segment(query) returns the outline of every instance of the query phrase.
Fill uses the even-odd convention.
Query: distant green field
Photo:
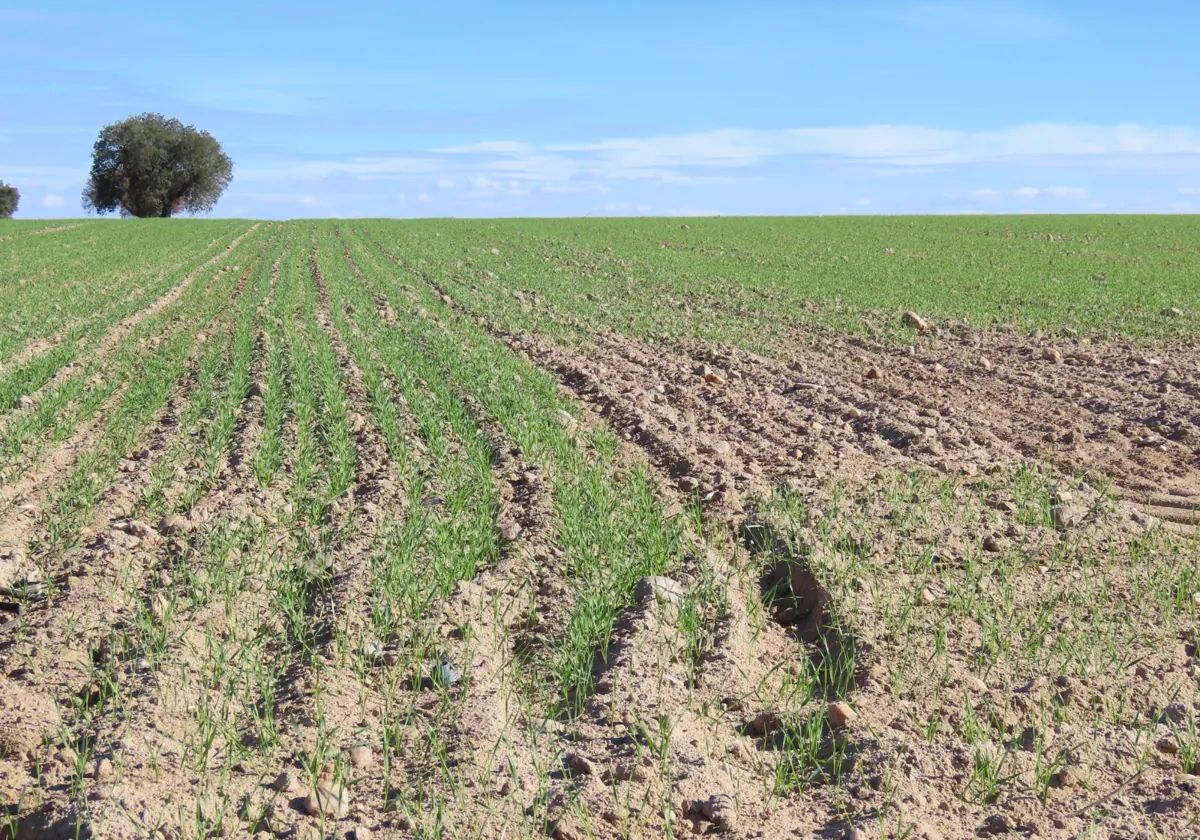
[[[1194,334],[1200,324],[1200,226],[1195,217],[1035,216],[1027,217],[903,217],[654,219],[353,222],[404,249],[404,259],[443,279],[483,277],[516,290],[532,290],[554,304],[635,331],[725,339],[744,335],[750,320],[758,341],[769,341],[784,321],[816,322],[837,330],[900,336],[899,313],[908,308],[938,318],[964,319],[981,328],[1011,324],[1025,330],[1063,328],[1149,338],[1179,338]],[[1163,309],[1181,309],[1179,317],[1163,317]]]
[[[344,221],[324,224],[367,231],[411,267],[452,286],[478,286],[482,295],[499,288],[530,292],[585,319],[636,333],[768,344],[799,322],[895,340],[906,337],[898,316],[906,308],[987,328],[1011,325],[1023,330],[1074,330],[1108,336],[1165,339],[1191,337],[1200,327],[1200,221],[1188,216],[906,217],[496,220]],[[61,222],[0,221],[0,265],[15,266],[2,252],[40,228],[73,223]],[[42,237],[38,250],[116,233],[118,225],[145,226],[144,222],[93,224],[83,229]],[[184,230],[213,222],[153,222],[156,240],[169,225]],[[1182,313],[1172,317],[1161,314],[1172,306]]]

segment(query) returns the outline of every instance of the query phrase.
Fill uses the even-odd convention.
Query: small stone
[[[877,367],[872,366],[866,371],[865,378],[871,380],[877,380],[882,378],[882,371]]]
[[[349,840],[372,840],[372,834],[369,828],[363,825],[358,825],[347,834]]]
[[[1061,768],[1050,775],[1049,781],[1052,786],[1057,788],[1064,789],[1075,787],[1079,782],[1074,771],[1070,768]]]
[[[1043,348],[1041,355],[1042,359],[1057,364],[1061,364],[1063,360],[1063,354],[1058,348],[1052,347]]]
[[[350,761],[353,766],[360,769],[367,769],[372,766],[374,759],[374,755],[372,749],[366,746],[359,746],[350,750],[349,755]]]
[[[694,476],[683,476],[677,480],[676,485],[681,492],[693,492],[700,488],[700,484],[699,479]]]
[[[930,588],[923,588],[919,596],[921,603],[928,605],[933,604],[937,599],[936,595]]]
[[[1058,530],[1065,530],[1079,525],[1086,514],[1086,509],[1077,506],[1060,504],[1051,508],[1051,519],[1054,527]]]
[[[718,828],[725,832],[732,832],[737,830],[737,820],[736,803],[732,796],[725,794],[719,794],[712,797],[702,805],[702,813]]]
[[[563,428],[567,430],[568,434],[573,434],[577,427],[578,423],[575,417],[565,410],[559,409],[554,412],[554,418],[556,423]]]
[[[720,385],[725,384],[725,379],[719,374],[715,372],[710,372],[704,375],[705,381],[711,384]]]
[[[94,773],[94,778],[98,781],[102,781],[111,777],[115,771],[111,760],[107,758],[102,758],[97,762]]]
[[[578,754],[572,754],[567,759],[567,767],[572,776],[593,776],[597,775],[595,766],[590,760],[583,756]]]
[[[1000,553],[1003,549],[1003,542],[1000,538],[993,534],[986,537],[983,542],[983,548],[987,551],[993,553]]]
[[[981,829],[982,832],[988,834],[1001,834],[1006,833],[1012,830],[1012,825],[1008,817],[1003,814],[995,814],[986,818]]]
[[[755,735],[762,736],[766,736],[779,729],[784,725],[781,717],[777,712],[771,711],[763,711],[756,716],[749,724],[749,728]]]
[[[986,371],[992,371],[994,366],[992,362],[986,357],[980,356],[977,361],[977,365],[982,369]]]
[[[968,689],[974,693],[982,694],[988,692],[988,686],[983,680],[978,677],[971,675],[964,680],[964,683]]]
[[[1174,306],[1163,309],[1160,314],[1165,317],[1176,317],[1182,314],[1182,310]]]
[[[652,599],[660,603],[678,603],[684,598],[685,594],[682,584],[672,578],[664,576],[647,576],[639,580],[635,589],[635,597],[642,602]]]
[[[19,408],[30,408],[34,406],[35,400],[29,395],[23,395],[17,399],[17,404]]]
[[[158,529],[161,534],[165,536],[176,536],[185,533],[189,527],[189,523],[187,519],[177,514],[171,514],[163,517],[160,521]]]
[[[828,704],[826,711],[826,717],[832,727],[837,728],[841,728],[847,726],[859,716],[847,703],[836,701]]]
[[[497,257],[500,253],[500,252],[498,248],[493,247],[490,251],[493,255],[497,255]]]
[[[913,311],[906,311],[903,315],[902,320],[905,326],[911,327],[919,332],[924,332],[928,331],[930,325],[925,319]]]
[[[463,675],[460,669],[447,659],[443,657],[440,661],[436,672],[438,681],[441,685],[448,686],[453,686],[461,681]]]
[[[863,418],[863,412],[858,408],[854,406],[847,407],[846,413],[849,418],[857,420]]]
[[[510,541],[516,540],[522,532],[522,526],[514,520],[504,520],[496,524],[500,534],[505,540]]]
[[[340,819],[346,815],[349,805],[349,797],[348,792],[344,786],[337,784],[332,779],[322,779],[314,790],[306,797],[303,803],[304,811],[313,817],[328,816]]]

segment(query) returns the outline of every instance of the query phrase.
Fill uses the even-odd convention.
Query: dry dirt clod
[[[672,578],[663,576],[648,576],[643,578],[636,584],[635,595],[639,601],[646,601],[652,599],[660,603],[677,603],[683,599],[685,595],[682,584]]]
[[[574,416],[562,409],[559,409],[554,412],[554,418],[556,423],[563,428],[567,430],[568,434],[574,434],[578,424]]]
[[[1159,751],[1173,756],[1179,752],[1179,745],[1176,739],[1172,736],[1164,736],[1157,741],[1156,746]]]
[[[732,796],[724,794],[717,794],[706,800],[691,803],[690,809],[693,813],[697,813],[722,831],[729,832],[736,831],[737,825],[736,803]]]
[[[849,406],[846,411],[847,416],[851,419],[861,419],[863,416],[863,411],[855,406]]]
[[[902,320],[905,326],[908,326],[920,332],[927,332],[930,326],[927,320],[913,311],[906,311],[903,315]]]
[[[992,371],[994,366],[992,362],[986,357],[982,356],[976,361],[979,367],[986,371]]]
[[[312,816],[317,817],[324,815],[340,819],[344,817],[348,811],[349,805],[349,795],[345,787],[337,784],[332,779],[322,779],[314,790],[305,799],[303,804],[305,812]]]
[[[1051,519],[1054,526],[1057,530],[1065,530],[1080,525],[1086,513],[1086,509],[1079,506],[1060,504],[1051,508]]]
[[[882,378],[882,373],[880,368],[872,366],[865,372],[865,378],[869,380],[877,380]]]
[[[720,385],[725,384],[725,379],[719,374],[715,372],[710,372],[704,375],[705,381],[711,384]]]
[[[586,776],[596,776],[597,774],[594,764],[584,756],[579,754],[573,754],[568,757],[566,762],[567,768],[572,775],[577,777]]]
[[[346,834],[349,840],[372,840],[372,833],[365,825],[359,825]]]
[[[1049,361],[1055,364],[1061,364],[1063,360],[1063,354],[1058,348],[1052,347],[1043,348],[1041,356],[1043,360]]]
[[[835,728],[841,728],[846,726],[853,722],[858,716],[856,712],[846,703],[837,701],[828,704],[826,711],[826,716],[831,726]]]
[[[366,746],[359,746],[350,750],[349,755],[350,761],[353,766],[360,769],[367,769],[372,766],[374,759],[374,755],[372,749]]]
[[[694,476],[683,476],[677,480],[676,485],[681,492],[693,492],[699,488],[700,484],[699,480]]]
[[[763,711],[756,716],[749,724],[749,728],[752,733],[759,736],[766,736],[779,729],[784,725],[781,717],[777,712],[771,711]]]
[[[176,536],[187,532],[189,525],[188,521],[184,517],[177,514],[171,514],[164,517],[160,520],[158,530],[164,536]]]
[[[920,602],[926,605],[933,604],[937,599],[937,595],[930,589],[926,587],[921,590],[919,597]]]
[[[107,758],[102,758],[97,762],[94,773],[94,778],[98,781],[103,781],[111,778],[114,772],[112,761]]]
[[[514,520],[504,520],[496,524],[500,534],[505,540],[512,542],[517,539],[523,531],[522,526]]]

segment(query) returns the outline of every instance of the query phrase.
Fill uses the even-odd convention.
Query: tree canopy
[[[7,219],[12,218],[17,209],[19,204],[20,194],[16,187],[12,186],[0,181],[0,219]]]
[[[166,218],[181,212],[196,213],[210,211],[232,180],[232,162],[213,135],[155,113],[146,113],[104,126],[94,147],[93,163],[88,183],[83,192],[83,207],[101,213],[117,211],[126,216]]]

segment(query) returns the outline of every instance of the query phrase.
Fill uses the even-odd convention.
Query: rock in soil
[[[643,602],[652,598],[660,603],[677,603],[682,600],[685,594],[682,584],[671,578],[663,576],[648,576],[641,579],[636,585],[635,594],[638,600]]]
[[[763,711],[756,716],[749,724],[749,728],[752,733],[759,736],[766,736],[779,729],[783,726],[782,719],[778,713],[773,711]]]
[[[566,764],[568,769],[573,776],[596,776],[597,774],[595,766],[590,760],[583,756],[578,754],[573,754],[568,757]]]
[[[912,311],[906,311],[903,315],[903,323],[907,326],[911,327],[919,332],[926,332],[929,328],[929,323],[923,317]]]
[[[847,704],[839,701],[828,703],[826,714],[828,720],[831,726],[835,728],[841,728],[846,726],[853,722],[858,716],[856,712]]]
[[[1051,510],[1051,517],[1054,527],[1059,530],[1065,530],[1080,525],[1087,512],[1086,508],[1073,505],[1056,505]]]
[[[359,746],[350,750],[349,757],[352,765],[357,768],[362,769],[366,769],[372,766],[374,758],[373,752],[370,747],[364,746]]]
[[[332,780],[321,780],[314,791],[307,796],[304,801],[304,811],[313,817],[327,816],[340,819],[344,817],[348,811],[349,805],[349,795],[345,787],[337,784]]]
[[[185,518],[177,514],[170,514],[162,518],[159,523],[159,532],[165,536],[176,536],[185,533],[188,529],[189,523]]]
[[[568,434],[573,434],[577,427],[578,423],[574,416],[562,409],[557,409],[554,414],[554,418],[557,424],[567,430]]]

